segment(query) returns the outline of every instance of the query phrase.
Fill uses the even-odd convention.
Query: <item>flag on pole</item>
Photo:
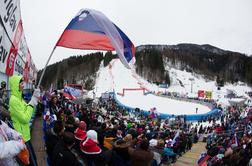
[[[179,129],[178,129],[176,134],[173,139],[171,145],[173,146],[176,142],[177,137],[178,137],[180,132]]]
[[[23,33],[22,20],[21,22],[21,19],[19,23],[16,31],[15,34],[12,47],[11,48],[7,59],[6,70],[6,74],[10,76],[12,76],[14,71],[15,62],[18,52],[18,48],[19,42]]]
[[[238,145],[238,140],[236,132],[234,135],[234,143],[237,147]]]
[[[76,49],[95,50],[116,51],[121,61],[127,68],[131,68],[131,64],[135,63],[135,48],[133,44],[123,31],[112,22],[102,13],[98,11],[89,9],[81,9],[75,17],[73,18],[64,31],[57,43],[56,46],[61,46],[63,47]]]
[[[78,89],[67,86],[65,86],[64,89],[63,97],[64,96],[70,99],[71,100],[76,100],[78,98],[82,97],[82,91]]]

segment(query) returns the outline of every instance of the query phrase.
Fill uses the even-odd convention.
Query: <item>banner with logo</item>
[[[25,63],[27,61],[27,57],[29,53],[29,51],[28,47],[24,33],[22,33],[22,35],[18,45],[18,53]],[[29,57],[28,58],[29,60]]]
[[[19,23],[20,23],[21,18],[20,9],[20,1],[18,0],[1,0],[0,3],[0,17],[2,21],[3,25],[3,27],[5,27],[7,33],[11,41],[13,41],[15,33]]]
[[[14,69],[16,58],[18,54],[19,42],[23,33],[23,29],[21,19],[18,25],[17,29],[15,33],[14,40],[11,42],[13,43],[10,50],[7,60],[6,65],[6,74],[10,76],[12,76],[14,72]]]
[[[23,31],[20,8],[20,0],[1,0],[0,3],[0,60],[0,72],[6,74],[10,76],[14,74],[23,75],[25,72],[25,79],[31,82],[35,78],[37,74],[37,70],[33,62],[33,65],[29,64],[32,60],[26,41],[25,36]]]
[[[24,67],[25,67],[25,63],[22,58],[21,56],[17,55],[17,56],[14,63],[14,69],[12,75],[14,74],[15,75],[23,75]]]
[[[17,67],[14,69],[16,63],[20,64],[19,63],[16,59],[18,54],[18,48],[19,42],[23,33],[23,29],[21,20],[20,11],[20,1],[18,0],[4,0],[0,1],[0,12],[1,32],[2,39],[1,44],[3,49],[2,50],[2,55],[4,50],[5,54],[5,58],[4,63],[1,64],[1,72],[3,72],[10,76],[11,75],[13,75],[14,71],[14,70],[18,70]],[[5,71],[4,69],[5,66]]]
[[[24,68],[23,77],[25,82],[29,82],[29,73],[30,69],[31,57],[29,51],[28,52],[28,53],[26,57],[25,67]]]
[[[0,71],[1,73],[5,73],[6,69],[6,64],[9,53],[10,47],[11,49],[11,44],[5,33],[3,26],[0,25]]]
[[[30,63],[29,76],[29,80],[32,81],[37,79],[37,73],[38,71],[35,65],[35,64],[32,59],[30,59]]]
[[[205,96],[204,90],[198,90],[198,98],[204,98]]]
[[[159,87],[162,88],[168,88],[168,84],[159,84]]]
[[[212,99],[212,91],[205,91],[205,98],[208,99]]]

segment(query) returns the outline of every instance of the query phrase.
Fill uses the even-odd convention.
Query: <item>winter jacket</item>
[[[164,148],[164,154],[170,157],[175,156],[176,156],[176,153],[174,153],[173,149],[168,147],[169,148]]]
[[[9,126],[2,121],[0,123],[0,166],[18,166],[18,164],[15,159],[14,157],[21,151],[22,145],[17,141],[13,141],[16,140],[20,137],[20,134],[8,127]]]
[[[8,98],[7,91],[5,89],[1,88],[0,89],[0,106],[2,106],[6,109],[8,109]]]
[[[104,162],[105,164],[105,159],[103,155],[102,151],[99,146],[98,146],[96,142],[95,142],[91,139],[89,138],[87,138],[81,142],[80,148],[83,153],[83,154],[87,160],[88,164],[89,163],[88,165],[100,166],[104,166],[105,165]]]
[[[154,159],[156,162],[158,166],[160,164],[162,159],[162,155],[164,154],[164,148],[163,147],[155,146],[156,147],[151,147],[150,149],[154,154]]]
[[[22,95],[22,91],[19,90],[19,84],[22,77],[20,76],[12,76],[10,79],[9,84],[10,82],[11,95],[9,103],[9,110],[11,115],[11,119],[13,123],[14,128],[21,134],[25,142],[29,141],[30,139],[30,130],[29,123],[31,119],[34,109],[31,105],[29,105],[23,100]]]
[[[115,141],[113,149],[114,150],[114,154],[118,155],[123,162],[127,162],[131,159],[130,158],[129,154],[128,149],[130,146],[130,142],[127,142],[123,140],[119,140]]]
[[[53,130],[52,128],[51,130],[46,133],[46,138],[45,142],[46,150],[49,160],[52,161],[52,157],[54,148],[60,140],[60,138]]]
[[[75,139],[76,139],[80,141],[85,139],[86,137],[86,131],[83,130],[78,127],[75,131],[74,134]]]
[[[108,150],[112,150],[113,147],[112,142],[116,139],[113,137],[105,137],[104,140],[103,144],[104,142],[104,147],[108,149]]]
[[[51,102],[49,102],[49,109],[51,114],[53,114],[58,115],[59,113],[59,108],[56,106],[58,105],[56,105]]]
[[[54,163],[51,165],[56,166],[81,166],[81,164],[77,159],[73,153],[68,149],[62,140],[61,139],[55,147],[53,153],[52,163]]]
[[[80,148],[83,153],[88,154],[100,154],[102,151],[98,145],[96,145],[98,144],[91,139],[87,138],[81,142]]]
[[[130,147],[129,150],[129,152],[131,160],[131,165],[134,166],[151,166],[152,161],[154,156],[153,152],[149,151],[151,150],[134,149]]]

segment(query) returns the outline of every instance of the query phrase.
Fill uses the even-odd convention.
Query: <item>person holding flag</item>
[[[30,166],[37,166],[37,163],[36,156],[33,149],[32,145],[30,141],[30,128],[29,123],[32,117],[32,115],[34,111],[40,97],[40,89],[35,89],[32,97],[29,103],[27,104],[22,97],[23,90],[24,88],[24,84],[22,76],[19,76],[15,75],[11,77],[10,76],[10,81],[9,81],[11,93],[9,104],[9,109],[14,128],[17,131],[21,134],[24,141],[28,150],[29,150],[30,160]]]
[[[39,80],[38,85],[40,85],[42,81],[45,71],[50,60],[56,47],[63,47],[71,49],[94,50],[112,51],[116,51],[119,58],[122,63],[126,68],[131,69],[135,61],[135,46],[124,32],[108,18],[101,12],[96,10],[90,9],[81,9],[75,16],[68,25],[57,42],[52,51],[43,70]]]

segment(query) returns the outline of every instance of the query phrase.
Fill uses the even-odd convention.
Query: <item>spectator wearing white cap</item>
[[[19,141],[17,140],[22,137],[21,136],[19,133],[12,129],[6,124],[2,121],[0,119],[0,165],[3,166],[5,165],[18,166],[18,164],[15,159],[15,157],[21,150],[25,148],[25,145]],[[12,137],[14,138],[11,138]]]
[[[80,148],[84,155],[87,160],[89,166],[90,165],[100,166],[104,165],[105,160],[102,154],[102,150],[101,149],[98,145],[97,132],[94,130],[88,130],[87,132],[86,139],[83,140],[80,145]]]

